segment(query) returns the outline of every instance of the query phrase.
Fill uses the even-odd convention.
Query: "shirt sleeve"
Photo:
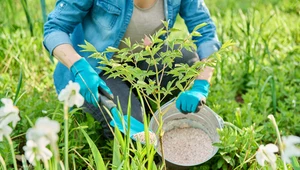
[[[184,20],[189,32],[191,33],[197,25],[204,23],[208,24],[197,31],[202,35],[200,36],[194,36],[193,39],[194,40],[197,47],[197,52],[201,60],[208,57],[213,53],[219,50],[221,45],[218,39],[216,32],[216,27],[214,23],[211,18],[209,11],[204,2],[204,0],[185,0],[187,1],[182,1],[180,9],[180,15]]]
[[[89,11],[92,6],[93,2],[93,0],[59,0],[56,2],[55,9],[48,15],[48,19],[44,26],[44,39],[43,43],[46,49],[49,51],[50,55],[52,55],[54,48],[62,44],[72,44],[70,39],[69,34],[73,32],[74,28],[80,23],[81,23],[83,19]]]

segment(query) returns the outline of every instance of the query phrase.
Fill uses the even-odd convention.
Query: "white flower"
[[[79,92],[80,88],[80,86],[79,84],[75,82],[69,81],[69,83],[60,93],[58,97],[59,101],[62,101],[68,104],[69,107],[73,107],[75,104],[78,107],[82,106],[84,102],[84,98],[82,96]]]
[[[41,160],[45,161],[49,160],[52,156],[53,155],[51,151],[46,147],[50,142],[47,138],[43,137],[42,137],[37,140],[38,141],[29,140],[26,142],[26,146],[23,147],[23,149],[25,152],[25,158],[33,165],[35,165],[35,160],[37,161]]]
[[[1,101],[4,105],[5,106],[0,107],[0,128],[3,127],[7,126],[8,124],[12,122],[13,123],[13,127],[15,127],[17,123],[20,119],[19,114],[18,116],[19,110],[17,107],[13,105],[13,101],[10,99],[6,98],[2,98]]]
[[[58,122],[51,120],[47,117],[41,117],[43,118],[38,118],[36,122],[34,127],[29,129],[26,133],[27,142],[23,149],[25,152],[25,156],[28,161],[32,164],[35,165],[35,161],[37,161],[41,160],[45,161],[49,160],[52,156],[52,152],[46,146],[52,142],[57,142],[58,138],[57,134],[60,130],[60,125]]]
[[[296,145],[295,147],[296,144],[300,144],[300,137],[291,135],[292,136],[286,136],[288,137],[283,136],[282,138],[283,142],[283,146],[284,150],[282,154],[282,158],[285,162],[289,163],[291,162],[290,158],[294,156],[299,157],[300,155],[300,147],[299,149]]]
[[[0,115],[1,117],[6,115],[8,113],[12,111],[14,111],[15,107],[13,104],[13,101],[11,99],[7,98],[2,98],[1,101],[2,102],[4,106],[3,105],[0,109]]]
[[[259,165],[263,166],[265,165],[264,162],[266,161],[271,165],[272,169],[276,169],[276,155],[273,153],[278,152],[278,147],[276,145],[272,144],[267,144],[266,146],[262,145],[260,145],[258,151],[256,153],[256,159]]]
[[[11,127],[7,125],[8,126],[0,127],[0,142],[3,141],[3,136],[9,136],[11,134],[12,130],[12,128]]]
[[[43,130],[35,128],[34,126],[33,128],[29,128],[26,133],[26,139],[29,140],[37,141],[39,138],[44,137],[45,137],[45,132],[44,134]]]
[[[58,136],[57,134],[60,130],[60,124],[56,121],[52,120],[47,117],[41,117],[43,118],[38,118],[36,122],[34,127],[27,130],[26,136],[27,140],[30,140],[37,141],[40,137],[45,136],[52,142],[57,142],[58,138]]]

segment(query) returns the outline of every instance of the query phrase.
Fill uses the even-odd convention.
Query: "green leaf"
[[[165,28],[168,29],[169,22],[167,21],[162,21]]]
[[[231,46],[233,46],[237,43],[233,43],[232,40],[228,40],[230,41],[226,41],[223,45],[222,43],[221,50],[222,50],[226,49]]]
[[[192,32],[191,35],[194,36],[202,36],[199,32],[195,31],[196,32]]]
[[[157,170],[157,167],[155,163],[153,163],[152,170]]]
[[[226,164],[223,164],[222,168],[220,169],[224,170],[227,170],[228,168]]]
[[[177,28],[172,28],[168,31],[173,32],[180,32],[181,30]]]
[[[300,170],[300,166],[298,161],[296,157],[292,157],[292,162],[291,163],[294,170]]]
[[[224,159],[219,159],[217,163],[217,168],[219,169],[223,166],[224,162]]]
[[[179,90],[180,89],[182,91],[184,91],[184,89],[180,82],[176,82],[176,88],[177,86]]]
[[[80,129],[81,131],[84,135],[92,151],[92,154],[94,158],[94,160],[96,164],[96,169],[98,170],[102,169],[101,170],[107,169],[104,162],[102,157],[98,149],[95,144],[86,132],[81,128]]]
[[[131,47],[131,42],[130,38],[125,38],[125,41],[122,41],[129,47]]]
[[[114,138],[113,153],[113,158],[112,163],[113,167],[118,167],[120,166],[122,162],[121,160],[120,145],[117,139],[115,138]]]
[[[120,50],[117,48],[109,46],[106,50],[108,52],[118,52]]]
[[[85,45],[77,45],[82,48],[84,49],[80,51],[85,52],[97,52],[96,48],[90,43],[89,42],[85,40],[84,43],[85,41]]]
[[[193,33],[194,32],[203,27],[207,25],[207,23],[202,23],[198,25],[193,29]]]
[[[223,156],[222,156],[225,161],[232,166],[234,166],[234,162],[233,158],[229,157],[231,156],[225,155]]]
[[[118,128],[117,126],[114,131],[116,140],[117,140],[122,150],[123,150],[127,149],[125,148],[126,146],[125,142],[121,133],[119,129]]]

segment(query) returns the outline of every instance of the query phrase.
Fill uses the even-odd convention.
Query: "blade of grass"
[[[45,23],[47,21],[47,17],[46,6],[45,0],[40,0],[42,12],[43,23]]]
[[[122,162],[121,160],[120,145],[117,139],[118,138],[114,138],[113,152],[113,156],[112,165],[114,170],[114,167],[118,167],[120,166]],[[116,135],[118,134],[116,133],[115,133]]]
[[[24,170],[28,170],[28,165],[26,159],[24,155],[22,155],[22,167]]]
[[[125,157],[124,161],[125,165],[125,169],[130,169],[130,162],[129,155],[130,155],[129,151],[130,145],[129,145],[131,141],[130,136],[131,135],[126,135],[126,143],[125,152],[124,152],[126,156]],[[131,118],[130,120],[131,114],[131,101],[132,89],[130,89],[128,98],[127,111],[128,120],[127,121],[128,128],[127,129],[127,134],[130,134],[130,129],[131,125],[130,127],[131,121],[130,123]]]
[[[90,163],[86,161],[84,157],[81,155],[79,155],[81,154],[77,152],[76,149],[73,148],[72,150],[86,163],[88,165],[89,169],[94,170],[94,169],[90,164]]]
[[[276,96],[276,89],[275,85],[276,85],[275,81],[274,76],[272,76],[271,83],[272,98],[273,110],[273,114],[276,114],[277,106],[276,102],[277,103],[276,99],[277,101]]]
[[[64,113],[64,145],[65,143],[64,150],[64,160],[65,158],[64,162],[65,168],[67,170],[69,170],[69,162],[68,157],[69,159],[68,155],[69,151],[69,127],[68,118],[69,120],[68,110],[69,108],[67,103],[66,101],[63,107]]]
[[[61,169],[61,170],[65,170],[65,169],[64,165],[62,161],[60,161],[60,164],[59,162]]]
[[[31,127],[35,126],[34,125],[33,123],[27,115],[25,115],[25,117],[28,121]]]
[[[23,76],[22,73],[22,69],[20,69],[19,79],[17,89],[14,100],[14,105],[18,104],[17,103],[18,96],[22,85]]]
[[[147,121],[148,122],[146,114],[144,114],[143,117],[144,125],[144,129],[146,145],[146,150],[148,165],[148,169],[154,169],[152,168],[156,169],[155,168],[157,169],[156,165],[153,162],[155,153],[156,153],[155,149],[151,146],[149,138],[149,129],[148,125]],[[139,91],[140,90],[137,90],[139,98],[140,98],[141,103],[143,111],[143,113],[146,113],[145,106],[144,102],[143,101],[142,96]],[[141,145],[140,144],[139,142],[137,146]]]
[[[298,157],[292,157],[292,162],[291,163],[294,170],[300,170],[300,166],[298,161],[297,158]]]
[[[261,100],[262,94],[268,82],[272,77],[273,76],[268,76],[268,77],[265,81],[260,91],[259,92],[259,103]]]
[[[23,9],[24,10],[27,21],[29,28],[30,33],[33,38],[33,26],[31,18],[29,12],[28,7],[27,0],[21,0],[21,2]]]
[[[13,0],[8,0],[6,1],[8,5],[8,10],[11,14],[15,14],[15,9],[17,8],[14,8],[13,2],[14,4]],[[14,17],[10,17],[9,19],[11,22],[9,23],[15,24],[15,17],[13,16]],[[7,16],[11,16],[13,15],[9,15]]]
[[[82,129],[80,129],[82,133],[83,133],[91,149],[93,157],[94,157],[94,160],[96,164],[96,169],[98,170],[102,169],[101,170],[107,169],[104,162],[102,157],[98,149],[95,144],[86,132],[81,128]]]
[[[2,156],[1,155],[0,153],[0,159],[1,165],[2,165],[4,170],[6,170],[6,165],[4,160]]]
[[[76,170],[76,166],[75,157],[73,153],[72,157],[73,167],[74,170]]]
[[[118,170],[123,170],[123,168],[122,168],[124,164],[124,161],[122,161],[120,165],[117,169]]]
[[[13,161],[12,159],[13,162],[14,168],[16,170],[18,170],[16,161],[14,149],[12,140],[11,140],[10,136],[6,136],[6,138],[9,144],[12,157]]]

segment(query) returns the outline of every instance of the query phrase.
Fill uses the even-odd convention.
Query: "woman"
[[[169,21],[169,28],[173,27],[177,14],[183,18],[189,31],[193,31],[194,27],[204,22],[209,24],[198,30],[203,36],[194,38],[197,49],[194,53],[183,51],[183,58],[176,61],[177,62],[192,64],[196,61],[205,59],[220,48],[220,44],[217,37],[215,26],[205,5],[203,0],[80,0],[58,0],[55,8],[49,15],[48,20],[45,24],[44,29],[44,45],[49,52],[59,60],[54,73],[54,80],[56,89],[58,94],[65,87],[70,80],[77,82],[81,87],[80,92],[86,100],[85,105],[86,111],[92,114],[98,121],[102,122],[106,135],[109,133],[102,115],[96,106],[98,101],[93,99],[98,99],[98,88],[99,88],[111,95],[118,96],[122,106],[123,111],[127,112],[127,103],[129,91],[127,84],[119,79],[108,79],[98,67],[98,60],[94,58],[87,58],[91,54],[87,52],[81,52],[77,44],[84,44],[84,40],[89,41],[99,52],[103,51],[109,46],[117,48],[123,48],[122,39],[129,37],[132,42],[140,41],[146,35],[151,35],[156,31],[163,27],[161,20]],[[193,86],[190,90],[180,93],[176,101],[176,105],[179,110],[184,113],[195,112],[198,105],[204,102],[208,94],[209,84],[213,70],[211,67],[206,67],[199,75],[195,81]],[[142,121],[142,113],[139,102],[136,96],[132,95],[132,116],[141,121]],[[108,58],[113,58],[113,53],[107,55]],[[145,65],[141,63],[141,69]]]

